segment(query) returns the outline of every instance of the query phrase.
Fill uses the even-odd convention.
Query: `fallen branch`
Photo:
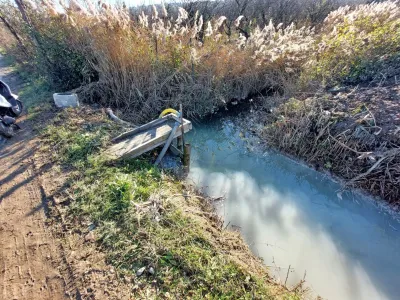
[[[290,268],[291,270],[291,265],[289,265],[289,266],[286,277],[284,286],[286,287],[287,281],[289,276]]]
[[[351,184],[360,179],[368,175],[369,174],[381,164],[383,160],[384,160],[388,157],[382,157],[370,168],[365,172],[358,175],[352,179],[350,180],[348,184]]]
[[[353,149],[341,142],[330,134],[329,135],[330,139],[331,138],[340,145],[345,148],[357,154],[364,154],[367,152],[361,152]]]
[[[132,127],[137,127],[137,126],[129,122],[123,120],[117,117],[113,112],[111,108],[107,108],[105,112],[111,120],[122,125]]]
[[[378,167],[379,167],[382,162],[387,158],[394,156],[400,153],[400,149],[391,149],[383,154],[381,158],[370,167],[367,171],[363,173],[358,175],[352,179],[350,180],[348,184],[351,184],[360,179],[368,175],[369,174]]]

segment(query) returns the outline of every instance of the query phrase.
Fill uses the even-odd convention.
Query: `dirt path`
[[[33,162],[33,157],[39,145],[33,137],[32,131],[26,123],[24,128],[17,136],[0,146],[0,299],[10,300],[15,299],[69,299],[65,293],[65,282],[60,273],[62,262],[58,249],[57,240],[53,238],[50,231],[46,226],[46,198],[35,170]],[[13,90],[18,89],[18,79],[13,75],[0,56],[0,77],[7,81]]]

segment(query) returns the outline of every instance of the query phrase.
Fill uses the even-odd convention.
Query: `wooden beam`
[[[184,131],[182,126],[181,131],[182,147],[181,149],[182,153],[186,153],[184,151],[185,142],[184,137]],[[181,103],[180,105],[180,113],[179,117],[181,121],[182,125],[183,123],[183,107]]]
[[[178,128],[180,123],[179,122],[175,122],[174,127],[173,127],[169,136],[162,150],[156,160],[154,165],[157,166],[161,161],[169,147],[173,139]]]

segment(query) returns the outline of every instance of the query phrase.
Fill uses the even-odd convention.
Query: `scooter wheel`
[[[0,134],[4,136],[5,137],[10,138],[14,136],[15,134],[14,128],[11,126],[7,126],[2,122],[0,120]]]
[[[13,117],[17,117],[22,114],[23,109],[23,105],[21,101],[17,100],[16,99],[17,107],[13,107],[9,109],[10,113],[11,116]]]

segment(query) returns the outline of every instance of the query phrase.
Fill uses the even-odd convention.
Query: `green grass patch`
[[[19,93],[19,98],[23,103],[28,113],[28,118],[36,118],[41,111],[50,109],[52,105],[52,93],[49,85],[41,78],[36,79],[29,79]]]
[[[240,265],[229,255],[229,247],[223,244],[222,231],[208,218],[195,216],[191,211],[199,211],[201,216],[202,205],[196,197],[183,198],[175,195],[182,194],[182,184],[162,172],[144,159],[127,160],[119,163],[111,162],[102,156],[101,151],[107,145],[110,136],[117,127],[103,118],[88,121],[76,117],[82,113],[75,110],[68,110],[55,119],[43,132],[43,139],[49,150],[53,151],[53,157],[56,163],[73,170],[69,183],[68,193],[73,200],[68,207],[67,218],[84,232],[89,231],[81,226],[88,220],[95,226],[94,231],[98,245],[107,255],[107,262],[116,267],[119,272],[130,274],[135,277],[135,286],[139,286],[138,299],[142,290],[150,290],[153,298],[164,297],[202,299],[270,299],[274,298],[271,284],[267,282],[267,271],[261,266],[256,273],[246,270],[246,266]],[[284,292],[278,298],[298,299],[296,294]],[[142,266],[147,268],[143,275],[137,277],[136,273]],[[252,254],[245,252],[245,257],[251,258]],[[148,271],[150,267],[154,269],[154,273]]]

